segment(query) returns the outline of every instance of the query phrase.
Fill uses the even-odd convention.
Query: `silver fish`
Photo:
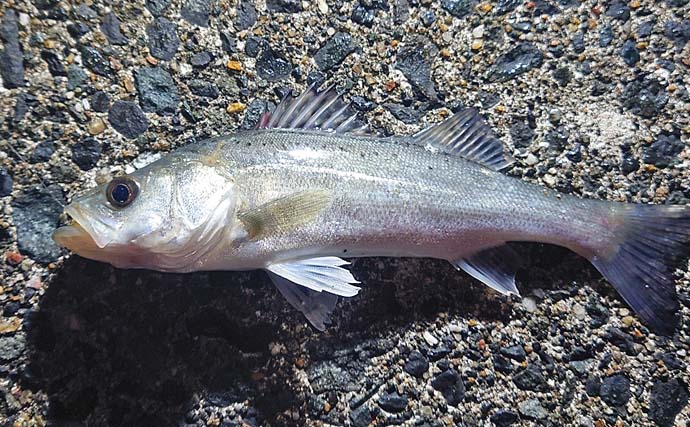
[[[256,129],[185,146],[131,174],[114,178],[73,201],[65,210],[74,222],[55,231],[54,240],[80,255],[124,268],[143,268],[169,272],[264,269],[282,294],[319,330],[325,329],[338,296],[353,297],[359,289],[343,258],[378,256],[443,258],[502,294],[519,294],[513,277],[521,262],[509,242],[542,242],[563,246],[585,257],[606,277],[643,321],[658,333],[671,334],[680,320],[673,268],[679,257],[687,255],[690,236],[690,208],[686,206],[656,206],[587,200],[542,188],[498,172],[511,164],[501,144],[475,110],[469,108],[413,136],[384,138],[369,135],[334,90],[317,91],[312,87],[297,98],[286,97],[273,113],[265,115]]]

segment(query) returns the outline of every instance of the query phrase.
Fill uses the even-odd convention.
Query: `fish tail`
[[[614,208],[610,223],[613,228],[612,240],[585,254],[593,264],[616,289],[630,306],[649,327],[656,332],[665,335],[672,335],[679,322],[679,305],[676,291],[675,268],[682,259],[690,254],[690,206],[628,205],[619,205]]]

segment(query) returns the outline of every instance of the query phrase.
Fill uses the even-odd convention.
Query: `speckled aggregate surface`
[[[386,0],[329,1],[259,0],[163,0],[133,1],[3,0],[0,11],[0,425],[189,426],[397,425],[414,426],[606,426],[689,425],[690,301],[687,263],[679,271],[678,291],[684,319],[673,337],[658,337],[641,325],[613,290],[587,262],[563,249],[536,245],[521,246],[527,261],[517,280],[524,299],[501,297],[442,261],[361,258],[352,269],[365,286],[359,296],[339,303],[331,329],[317,333],[283,300],[262,272],[177,275],[122,270],[67,254],[52,244],[50,233],[60,223],[61,203],[114,173],[131,170],[176,147],[252,125],[290,88],[299,90],[314,82],[336,85],[380,134],[412,133],[464,106],[477,106],[517,160],[509,174],[572,194],[618,201],[687,204],[690,198],[690,5],[687,0],[648,1]]]

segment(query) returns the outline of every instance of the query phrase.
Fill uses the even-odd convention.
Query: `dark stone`
[[[534,6],[532,12],[535,16],[544,15],[553,15],[559,13],[560,9],[549,0],[533,0]]]
[[[50,73],[54,76],[66,76],[67,72],[58,55],[52,51],[48,50],[41,50],[41,57],[46,63],[48,67]]]
[[[656,22],[656,19],[654,18],[639,25],[638,30],[637,28],[636,34],[638,39],[650,37],[652,33],[654,26]]]
[[[98,16],[97,12],[86,4],[78,4],[72,7],[72,11],[77,17],[87,21],[93,19],[94,19]]]
[[[193,67],[198,68],[204,68],[208,66],[214,58],[207,51],[203,51],[196,54],[188,61]]]
[[[104,16],[100,28],[105,35],[109,42],[114,45],[127,45],[129,41],[121,32],[120,25],[120,21],[114,13],[110,12]]]
[[[322,394],[331,391],[356,391],[358,387],[353,378],[348,371],[342,368],[332,361],[325,361],[311,364],[306,371],[313,391],[317,394]]]
[[[245,45],[245,53],[250,57],[255,58],[259,54],[262,45],[262,41],[259,37],[251,36],[247,38]]]
[[[258,99],[253,99],[250,103],[246,109],[244,118],[242,123],[240,127],[245,130],[252,129],[258,124],[260,119],[268,110],[268,106],[266,102],[262,100]]]
[[[378,401],[378,405],[383,409],[389,412],[396,413],[404,411],[407,407],[408,399],[399,395],[396,392],[391,394],[385,394],[379,397]]]
[[[625,1],[614,0],[608,7],[606,11],[606,16],[625,22],[630,18],[630,10]]]
[[[79,22],[75,23],[69,24],[67,26],[68,33],[75,39],[78,40],[84,35],[90,32],[90,28],[86,24]]]
[[[671,371],[676,370],[680,370],[684,368],[683,362],[678,359],[674,353],[665,353],[660,357],[666,367]],[[687,203],[687,201],[684,202]]]
[[[366,8],[362,3],[358,3],[353,10],[351,17],[352,21],[357,23],[368,27],[372,27],[376,15],[376,11],[372,9]]]
[[[3,86],[9,89],[23,86],[25,82],[24,77],[23,53],[19,41],[17,15],[13,9],[8,8],[4,10],[2,20],[0,23],[0,39],[2,40],[4,47],[0,54],[0,76],[2,76]]]
[[[513,10],[523,3],[523,0],[498,0],[496,3],[495,9],[498,14],[501,15],[505,14]]]
[[[610,406],[620,407],[626,404],[631,397],[630,386],[630,381],[623,375],[617,374],[606,378],[602,381],[599,393],[602,400]]]
[[[526,353],[522,345],[515,345],[507,347],[502,347],[499,352],[504,356],[517,361],[522,362],[526,360]]]
[[[49,160],[55,151],[55,143],[52,141],[43,141],[37,144],[32,153],[30,159],[29,159],[31,163],[36,163],[45,162]]]
[[[46,188],[40,187],[34,188],[23,193],[16,198],[12,204],[14,224],[17,229],[17,244],[20,252],[27,255],[36,261],[45,264],[56,260],[60,255],[60,249],[52,239],[52,234],[58,224],[60,215],[63,209],[64,197],[60,187],[53,185]]]
[[[441,0],[441,7],[455,17],[462,18],[471,13],[478,2],[477,0]]]
[[[221,42],[223,49],[226,53],[233,54],[238,52],[237,46],[237,42],[234,34],[227,32],[221,32],[220,35]],[[248,40],[255,37],[254,36],[250,36]]]
[[[406,362],[404,366],[404,371],[416,377],[421,378],[425,372],[426,373],[429,368],[429,362],[425,356],[417,350],[412,350],[410,353]]]
[[[255,24],[257,20],[257,12],[253,0],[241,0],[237,7],[237,14],[234,22],[235,26],[238,30],[243,30],[251,28]]]
[[[439,347],[429,350],[428,355],[429,359],[434,362],[437,361],[450,354],[451,350],[448,346],[444,345],[439,346]]]
[[[183,19],[192,24],[200,26],[208,27],[211,9],[210,0],[187,0],[181,9],[180,13]]]
[[[13,181],[12,176],[9,172],[7,168],[3,167],[0,167],[0,197],[5,197],[10,195],[12,191],[13,187]]]
[[[106,112],[110,107],[110,97],[106,92],[102,91],[96,91],[90,96],[89,101],[92,110],[98,112]]]
[[[495,370],[502,373],[506,374],[511,372],[513,368],[510,361],[506,358],[497,354],[493,354],[493,365]]]
[[[146,6],[147,8],[153,16],[158,17],[163,15],[169,6],[172,0],[146,0]]]
[[[609,24],[605,24],[601,29],[599,35],[599,46],[603,48],[610,45],[614,37],[613,30],[612,26]]]
[[[431,10],[425,10],[421,13],[420,17],[422,24],[426,27],[430,27],[436,21],[436,17],[433,11]]]
[[[334,68],[343,62],[348,55],[355,51],[356,47],[350,35],[346,33],[337,33],[330,39],[318,50],[314,56],[314,60],[319,69],[325,72]]]
[[[547,418],[550,413],[543,407],[538,399],[529,399],[519,404],[518,408],[520,413],[521,414],[529,419],[540,420]]]
[[[68,89],[72,90],[78,87],[82,87],[88,80],[88,75],[81,68],[74,64],[72,64],[67,68]]]
[[[316,87],[320,87],[324,84],[326,79],[324,74],[320,71],[316,70],[310,72],[307,76],[306,81],[309,86],[313,85]],[[353,106],[355,102],[353,100]]]
[[[146,33],[148,40],[148,45],[151,55],[158,59],[165,60],[169,60],[174,57],[179,47],[180,41],[176,31],[177,28],[175,24],[165,18],[160,17],[155,19],[146,29]]]
[[[566,66],[562,66],[564,67],[559,67],[554,70],[553,75],[554,78],[560,86],[565,86],[569,83],[572,78],[572,71]]]
[[[300,0],[266,0],[266,6],[269,12],[288,13],[296,13],[302,11],[302,4]]]
[[[646,78],[643,80],[636,80],[632,81],[626,85],[621,95],[623,106],[635,114],[647,118],[651,118],[660,113],[669,100],[669,96],[665,87],[657,80],[653,78]]]
[[[651,392],[650,397],[649,418],[655,422],[658,426],[669,427],[674,425],[676,417],[688,403],[688,393],[687,386],[677,379],[671,379],[667,381],[656,381],[653,386]]]
[[[82,58],[82,64],[91,71],[101,76],[108,77],[112,75],[113,71],[108,60],[98,49],[88,46],[82,46],[80,50]]]
[[[394,23],[399,25],[405,23],[409,19],[410,15],[410,6],[408,0],[395,0],[393,7],[393,19]]]
[[[20,303],[17,301],[9,301],[5,306],[2,313],[3,316],[8,317],[14,316],[19,311],[20,307]]]
[[[26,346],[25,338],[21,335],[15,335],[11,336],[4,336],[0,337],[0,361],[12,361],[20,357],[25,352]]]
[[[187,85],[192,93],[198,96],[208,98],[215,99],[219,97],[220,93],[216,86],[209,82],[202,80],[198,79],[194,79],[189,81]]]
[[[353,96],[351,99],[352,105],[356,110],[366,112],[371,111],[376,108],[376,104],[372,101],[360,96]]]
[[[108,117],[109,122],[115,130],[127,138],[131,139],[135,138],[145,132],[148,126],[148,121],[144,113],[141,109],[135,102],[118,100],[114,102],[109,112]]]
[[[664,32],[665,36],[671,40],[680,50],[690,41],[690,19],[686,19],[679,22],[670,20],[666,22],[664,28]]]
[[[593,397],[598,396],[600,392],[601,384],[601,380],[598,376],[590,375],[587,379],[585,385],[585,390],[588,396]]]
[[[526,121],[518,121],[513,124],[510,129],[510,133],[513,143],[517,147],[529,147],[535,135],[533,130]]]
[[[140,68],[134,71],[135,84],[138,92],[141,106],[145,112],[155,112],[161,115],[168,115],[173,114],[176,110],[180,100],[176,84],[168,72],[159,67],[153,68]]]
[[[350,413],[350,418],[353,427],[369,427],[373,419],[370,408],[366,405],[362,405]]]
[[[72,146],[72,160],[81,169],[86,171],[91,169],[96,166],[102,151],[102,144],[94,138],[86,138],[81,140]]]
[[[268,81],[279,81],[285,79],[290,76],[293,68],[291,63],[279,55],[271,49],[264,49],[256,62],[257,75],[262,78]]]
[[[416,90],[429,100],[437,100],[438,96],[433,82],[431,79],[431,64],[438,54],[438,50],[435,44],[430,40],[424,37],[417,37],[405,45],[398,53],[395,68],[401,71],[406,78]]]
[[[505,54],[499,57],[493,66],[489,69],[487,77],[490,82],[501,82],[509,80],[536,67],[541,67],[543,60],[543,54],[534,44],[525,42],[512,49]]]
[[[523,390],[542,391],[546,389],[547,387],[546,381],[538,366],[534,365],[529,365],[527,368],[514,374],[512,378],[517,387]]]
[[[658,137],[656,141],[649,146],[642,147],[641,159],[646,163],[660,167],[667,167],[674,161],[676,157],[683,150],[684,145],[676,135],[671,135],[663,134]]]
[[[638,353],[635,349],[634,343],[631,335],[628,334],[616,327],[609,327],[604,336],[605,339],[622,350],[628,355],[633,356]]]
[[[30,105],[35,103],[35,97],[27,93],[21,92],[17,97],[15,105],[14,112],[13,123],[18,123],[22,121],[25,116],[29,111]]]
[[[623,154],[620,166],[620,170],[625,174],[629,174],[630,173],[638,170],[640,166],[639,161],[630,153],[628,152]]]
[[[572,39],[572,43],[573,49],[576,53],[580,53],[584,52],[585,48],[584,37],[584,33],[581,31],[577,31]]]
[[[631,39],[629,39],[624,42],[622,47],[620,53],[624,61],[628,66],[632,66],[636,64],[640,59],[640,55],[635,42]]]
[[[500,410],[490,417],[491,422],[498,427],[506,427],[514,424],[519,421],[519,416],[516,412],[508,410]]]
[[[599,302],[597,298],[591,298],[588,302],[585,307],[587,313],[592,319],[591,323],[593,327],[599,327],[603,325],[607,322],[610,315],[608,308],[604,306]]]
[[[399,120],[407,124],[414,124],[418,123],[423,113],[422,111],[396,103],[387,103],[382,106],[388,110]]]
[[[441,393],[449,405],[455,406],[463,400],[465,395],[465,387],[461,377],[455,370],[450,369],[441,373],[431,381],[431,385],[433,388]]]

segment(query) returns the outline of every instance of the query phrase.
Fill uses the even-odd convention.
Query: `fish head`
[[[210,245],[218,244],[223,237],[223,229],[229,226],[228,221],[235,217],[236,193],[232,177],[228,176],[215,164],[208,164],[202,160],[172,159],[164,158],[131,174],[116,177],[76,198],[64,210],[72,219],[72,223],[57,229],[52,236],[56,242],[83,257],[109,263],[119,268],[146,268],[164,271],[187,271],[202,253],[207,253]]]

